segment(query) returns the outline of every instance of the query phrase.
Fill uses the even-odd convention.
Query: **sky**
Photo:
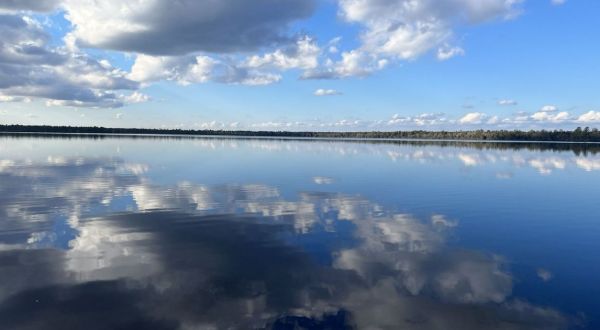
[[[159,0],[0,0],[0,124],[27,124],[120,127],[250,130],[360,131],[364,130],[571,129],[579,126],[600,127],[600,84],[599,1],[571,0]]]

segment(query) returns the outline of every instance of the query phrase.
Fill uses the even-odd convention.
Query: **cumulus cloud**
[[[389,60],[380,58],[376,55],[367,53],[359,50],[353,50],[342,52],[340,61],[332,61],[331,59],[327,59],[324,64],[317,68],[305,71],[301,78],[304,79],[337,79],[355,76],[368,76],[374,72],[382,69],[388,65]]]
[[[282,78],[279,74],[266,72],[261,71],[216,59],[205,55],[193,56],[160,56],[138,55],[132,68],[129,78],[138,82],[147,83],[163,80],[173,81],[183,85],[211,82],[252,85],[264,85],[273,83],[278,81]]]
[[[600,122],[600,111],[590,111],[586,113],[579,116],[576,121],[580,123],[595,123]]]
[[[277,49],[276,51],[262,55],[256,55],[249,57],[246,61],[245,66],[252,68],[276,68],[281,70],[296,69],[312,69],[318,66],[318,57],[322,51],[312,38],[305,36],[297,40],[296,43],[281,49]]]
[[[128,104],[144,103],[150,100],[150,97],[147,95],[136,91],[130,95],[124,97],[124,101]]]
[[[316,89],[314,93],[315,96],[329,96],[342,95],[342,93],[336,90],[332,89]]]
[[[50,39],[49,35],[44,30],[40,23],[26,16],[14,15],[0,15],[0,33],[2,36],[0,43],[0,64],[4,67],[19,65],[30,65],[34,64],[39,65],[58,65],[66,62],[66,55],[50,49],[46,47]],[[0,87],[6,83],[0,80]]]
[[[536,121],[551,122],[556,123],[563,122],[571,118],[568,112],[564,112],[552,113],[557,110],[554,108],[556,110],[548,110],[544,111],[544,110],[534,113],[531,117],[532,119]]]
[[[176,2],[159,0],[139,0],[129,1],[125,7],[121,1],[113,0],[98,2],[94,0],[65,0],[66,17],[74,26],[73,36],[79,45],[154,55],[182,55],[200,51],[216,53],[251,51],[276,44],[290,43],[292,39],[287,32],[289,25],[297,20],[309,17],[315,8],[315,0],[258,0],[254,1],[238,0],[205,1],[181,0]]]
[[[54,105],[86,106],[93,107],[118,107],[124,104],[123,95],[117,92],[121,90],[134,90],[139,87],[138,83],[127,78],[126,73],[113,67],[106,61],[98,61],[82,53],[70,51],[64,48],[54,48],[49,46],[50,37],[43,29],[40,23],[26,16],[10,15],[0,15],[0,32],[3,36],[0,46],[0,94],[7,98],[38,98],[47,99],[49,104]]]
[[[310,36],[301,36],[293,43],[273,51],[262,54],[257,54],[237,59],[215,55],[157,56],[139,54],[136,59],[129,77],[134,80],[145,83],[163,80],[174,81],[183,85],[211,82],[233,84],[256,85],[266,85],[281,81],[281,71],[294,69],[309,70],[318,66],[318,59],[322,50]]]
[[[399,114],[394,114],[385,124],[389,126],[410,126],[412,125],[417,126],[436,125],[448,123],[449,121],[444,113],[424,113],[413,116],[403,116]]]
[[[486,114],[479,112],[473,112],[465,115],[457,121],[461,124],[481,124],[482,122],[487,116]]]
[[[355,23],[363,27],[360,37],[361,45],[356,49],[342,53],[342,59],[337,61],[327,60],[323,69],[305,73],[304,78],[321,79],[331,79],[367,75],[386,66],[390,61],[401,60],[412,60],[434,49],[438,49],[438,59],[445,60],[465,53],[462,48],[451,45],[455,28],[463,24],[474,24],[500,18],[507,19],[519,14],[518,0],[494,0],[482,2],[467,0],[420,1],[402,0],[339,0],[339,15],[349,23]]]
[[[386,67],[393,61],[414,59],[427,52],[437,49],[437,57],[442,61],[465,53],[462,48],[452,45],[454,28],[464,24],[474,24],[494,19],[514,17],[519,11],[518,0],[492,0],[482,4],[467,0],[445,0],[440,3],[386,0],[339,0],[339,15],[346,21],[361,27],[359,48],[341,51],[339,36],[320,47],[313,37],[295,34],[290,30],[294,22],[310,17],[316,7],[316,0],[259,0],[250,2],[241,0],[205,1],[183,0],[175,2],[161,0],[134,0],[125,4],[115,0],[98,2],[94,0],[50,0],[30,1],[0,0],[0,10],[48,12],[60,6],[73,29],[63,38],[65,47],[49,48],[50,38],[40,25],[29,19],[16,16],[1,19],[6,23],[0,32],[7,37],[0,44],[0,76],[21,80],[2,93],[7,97],[46,97],[49,105],[115,107],[147,100],[134,93],[124,94],[118,90],[137,90],[140,84],[164,80],[173,81],[183,85],[210,82],[251,85],[268,85],[282,80],[282,71],[294,69],[302,71],[301,79],[336,79],[356,76],[363,77]],[[129,75],[101,61],[95,61],[81,51],[85,47],[115,50],[136,53],[137,57]],[[4,63],[21,64],[22,68],[5,67]]]

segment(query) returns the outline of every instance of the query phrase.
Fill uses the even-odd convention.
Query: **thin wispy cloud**
[[[331,96],[342,95],[342,93],[336,90],[332,89],[316,89],[313,94],[316,96]]]

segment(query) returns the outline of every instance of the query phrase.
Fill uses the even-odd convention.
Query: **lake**
[[[600,145],[562,144],[244,139],[229,138],[4,136],[0,138],[0,328],[7,329],[507,329],[600,329]]]

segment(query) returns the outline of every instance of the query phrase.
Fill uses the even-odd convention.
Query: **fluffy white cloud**
[[[377,55],[364,52],[360,50],[354,50],[343,52],[339,61],[335,62],[329,59],[321,67],[304,72],[302,76],[303,79],[336,79],[357,76],[367,76],[376,71],[383,69],[390,62],[386,59],[380,59]]]
[[[148,102],[151,98],[147,95],[136,91],[130,95],[124,97],[124,101],[128,104],[134,104]]]
[[[97,61],[82,53],[70,51],[64,48],[54,48],[49,46],[50,37],[43,29],[40,23],[26,16],[12,15],[1,15],[0,20],[0,33],[3,37],[0,43],[0,94],[6,99],[21,99],[40,98],[49,100],[49,104],[56,105],[64,105],[98,107],[118,107],[124,104],[123,96],[116,91],[122,90],[134,90],[138,88],[139,84],[127,78],[126,73],[113,67],[106,61]]]
[[[531,117],[533,120],[538,121],[550,122],[557,123],[566,121],[566,120],[570,119],[570,116],[568,112],[561,112],[555,113],[547,111],[541,111],[533,114]]]
[[[257,55],[252,56],[247,59],[245,66],[252,68],[275,68],[283,70],[294,69],[312,69],[318,66],[318,58],[321,52],[321,50],[312,38],[306,36],[298,39],[296,43],[292,45],[261,56]]]
[[[342,93],[336,90],[332,89],[316,89],[314,93],[315,96],[330,96],[341,95]]]
[[[469,0],[423,1],[401,0],[339,0],[340,16],[349,22],[361,24],[364,28],[360,38],[362,43],[358,49],[342,52],[340,61],[328,59],[317,69],[304,72],[303,79],[335,79],[353,76],[365,76],[382,69],[395,60],[409,60],[414,59],[433,49],[438,48],[437,56],[439,60],[446,60],[452,57],[465,54],[463,49],[449,44],[452,40],[454,26],[465,23],[476,23],[502,17],[507,18],[512,17],[518,13],[517,4],[519,0],[491,0],[483,3]]]
[[[433,126],[437,125],[446,124],[450,122],[444,113],[424,113],[419,115],[411,116],[403,116],[399,114],[394,114],[391,119],[390,119],[384,123],[388,126],[403,127],[409,127],[414,126],[418,127],[425,126]],[[379,126],[379,123],[374,123],[378,126]]]
[[[479,112],[473,112],[465,115],[457,121],[461,124],[481,124],[482,122],[487,116],[486,114]]]
[[[315,8],[315,0],[226,0],[212,1],[180,0],[176,2],[161,0],[133,0],[126,3],[116,0],[107,0],[99,2],[95,0],[64,0],[64,7],[67,13],[66,17],[74,26],[73,36],[80,45],[155,55],[181,55],[200,51],[220,53],[256,50],[261,47],[276,44],[289,43],[291,39],[286,32],[291,22],[310,16]]]
[[[456,25],[473,24],[500,18],[511,18],[519,13],[518,4],[520,0],[492,0],[486,1],[460,0],[425,1],[403,0],[339,0],[339,12],[341,17],[351,23],[357,23],[364,27],[360,37],[362,43],[359,48],[342,53],[342,59],[338,61],[327,60],[324,64],[324,69],[306,73],[303,78],[341,78],[351,76],[364,76],[384,67],[389,61],[414,59],[438,47],[438,59],[443,60],[465,53],[462,48],[450,45]]]
[[[207,82],[210,78],[209,74],[215,63],[213,60],[206,56],[188,57],[168,57],[158,56],[138,55],[132,67],[129,77],[134,80],[141,82],[150,82],[162,80],[172,80],[184,83],[195,82]]]
[[[600,122],[600,111],[590,111],[586,113],[581,115],[577,118],[577,122],[582,123],[595,123]]]
[[[289,28],[294,22],[309,17],[316,7],[316,0],[258,0],[250,2],[244,0],[198,1],[135,0],[125,3],[115,0],[18,0],[0,0],[0,10],[48,12],[60,6],[73,29],[64,37],[65,47],[48,48],[50,38],[34,20],[11,16],[12,20],[24,20],[29,28],[1,28],[5,40],[0,41],[0,78],[8,77],[21,79],[21,83],[12,83],[13,90],[2,92],[5,97],[40,97],[49,99],[49,105],[116,107],[147,100],[138,98],[140,94],[123,95],[119,90],[137,90],[140,83],[168,80],[183,84],[212,82],[251,85],[266,85],[282,80],[281,71],[296,69],[302,70],[302,79],[333,79],[369,75],[388,66],[394,60],[410,60],[437,48],[437,59],[444,60],[464,54],[464,49],[452,45],[454,29],[458,26],[514,16],[519,12],[518,0],[492,0],[481,2],[470,0],[415,1],[411,0],[339,0],[339,15],[346,21],[362,27],[359,48],[341,51],[340,37],[332,39],[321,48],[312,36],[295,36]],[[129,75],[102,61],[93,60],[79,48],[89,47],[137,53],[137,58]],[[2,63],[21,63],[21,70],[34,72],[16,74]],[[31,82],[30,75],[35,82],[27,86],[14,87]],[[36,86],[36,81],[47,85]]]
[[[183,85],[187,85],[193,83],[204,83],[212,81],[222,83],[253,85],[264,85],[273,83],[278,81],[282,78],[279,74],[264,72],[225,62],[206,56],[160,56],[138,55],[129,76],[133,80],[146,83],[162,80],[174,81]]]

